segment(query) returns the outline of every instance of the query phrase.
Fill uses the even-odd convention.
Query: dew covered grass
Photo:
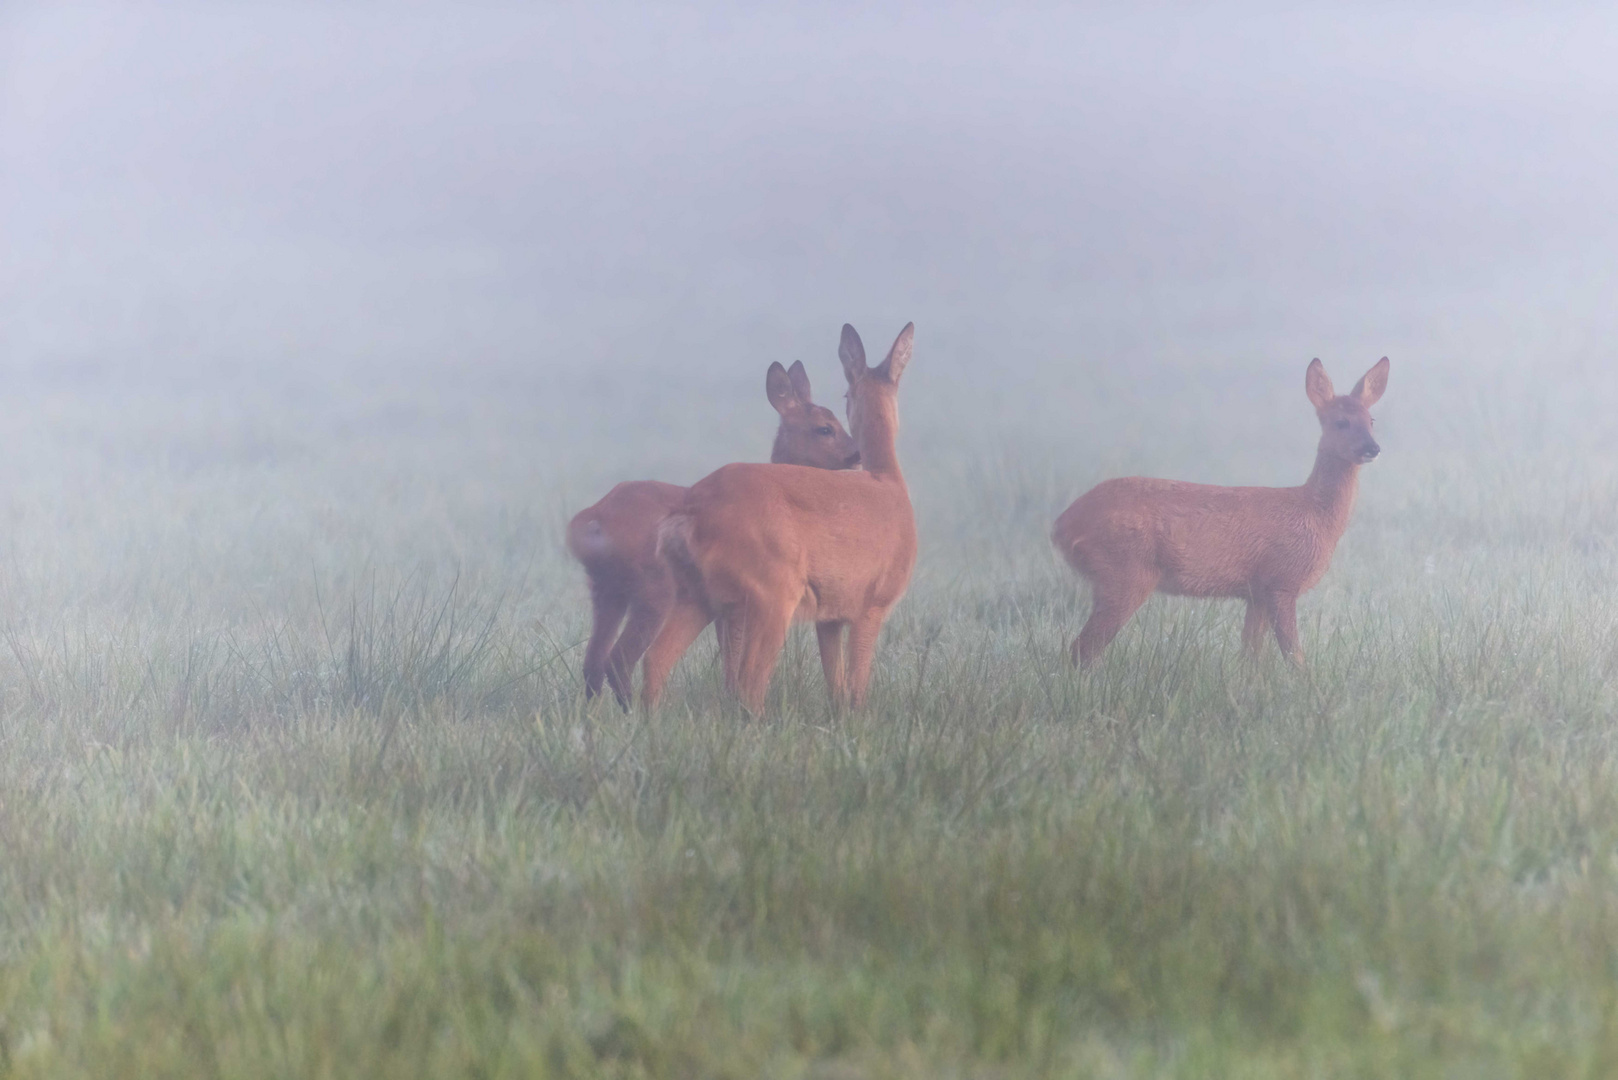
[[[914,585],[884,633],[869,709],[840,717],[827,710],[811,633],[793,634],[763,720],[748,720],[722,696],[711,640],[692,651],[655,716],[582,701],[578,670],[587,615],[581,576],[561,551],[561,523],[618,478],[693,479],[721,460],[763,457],[771,419],[748,366],[730,390],[672,397],[659,385],[406,372],[390,384],[326,375],[107,389],[27,379],[10,387],[0,704],[0,1074],[22,1077],[1045,1077],[1606,1076],[1618,1071],[1618,675],[1612,591],[1618,580],[1618,460],[1599,445],[1603,386],[1544,426],[1533,393],[1455,398],[1450,379],[1396,362],[1359,508],[1326,581],[1301,604],[1307,670],[1239,654],[1240,606],[1153,599],[1089,675],[1064,663],[1088,601],[1044,539],[1055,513],[1093,481],[1125,471],[1258,483],[1301,482],[1315,442],[1298,363],[1227,362],[1085,412],[1105,387],[1079,376],[1018,410],[975,397],[961,366],[929,359],[923,338],[904,391],[902,445],[924,544]],[[628,408],[630,435],[591,438]]]

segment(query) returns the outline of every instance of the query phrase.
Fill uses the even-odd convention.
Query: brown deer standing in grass
[[[586,695],[593,698],[608,682],[620,704],[627,709],[632,695],[632,671],[679,599],[675,580],[655,549],[658,524],[685,499],[687,488],[654,481],[634,481],[617,484],[601,501],[575,515],[567,529],[567,544],[572,554],[583,564],[589,581],[593,610],[593,625],[584,661]],[[766,381],[767,398],[781,417],[770,461],[823,469],[849,469],[859,464],[859,449],[831,411],[812,402],[809,379],[800,361],[787,370],[779,362],[770,365]],[[680,653],[663,653],[658,688]]]
[[[1092,584],[1092,612],[1071,649],[1074,662],[1088,667],[1154,590],[1172,595],[1242,598],[1247,602],[1243,644],[1256,653],[1272,625],[1281,652],[1298,665],[1303,662],[1296,621],[1296,599],[1320,580],[1347,525],[1356,494],[1359,468],[1379,454],[1368,409],[1385,393],[1390,361],[1384,356],[1347,395],[1337,396],[1318,358],[1308,365],[1305,389],[1322,426],[1314,469],[1301,488],[1228,487],[1135,477],[1107,480],[1077,499],[1056,521],[1052,540],[1067,562]]]
[[[860,706],[865,700],[876,640],[886,616],[907,589],[917,552],[914,514],[896,455],[898,383],[912,353],[913,325],[904,327],[883,363],[869,369],[860,338],[851,326],[844,325],[839,353],[848,382],[848,420],[861,457],[862,471],[833,473],[780,465],[728,465],[695,484],[678,510],[659,527],[659,550],[692,584],[692,592],[706,607],[687,624],[672,616],[651,652],[657,653],[667,636],[671,647],[683,649],[711,616],[717,623],[727,686],[754,715],[760,712],[791,621],[815,621],[825,681],[834,704]]]

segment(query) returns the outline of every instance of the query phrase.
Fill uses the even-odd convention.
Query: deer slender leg
[[[853,708],[861,708],[865,704],[877,640],[886,615],[886,610],[879,610],[850,623],[848,639],[848,701]]]
[[[1295,595],[1279,594],[1273,599],[1272,614],[1277,642],[1282,654],[1300,668],[1304,663],[1304,656],[1301,647],[1297,625],[1296,607],[1297,599]]]
[[[609,653],[629,606],[628,597],[618,590],[592,579],[591,590],[593,624],[583,663],[586,697],[593,698],[599,694],[607,677],[607,661]]]
[[[652,594],[639,596],[630,604],[627,621],[612,651],[607,667],[607,677],[621,706],[627,711],[633,698],[633,669],[658,634],[673,604],[672,587]]]
[[[1247,601],[1242,640],[1245,651],[1251,655],[1257,656],[1263,648],[1264,640],[1272,628],[1271,607],[1274,601],[1270,596],[1255,592]]]
[[[1157,581],[1153,575],[1137,574],[1095,581],[1092,611],[1073,646],[1074,659],[1083,667],[1090,666],[1155,589]]]
[[[648,708],[654,707],[662,696],[673,668],[712,620],[706,607],[682,597],[676,602],[645,655],[643,670],[642,703]]]
[[[776,612],[761,605],[748,604],[746,615],[745,643],[737,673],[737,692],[744,707],[755,716],[762,714],[769,685],[780,654],[784,646],[791,617],[791,608]]]
[[[835,708],[845,704],[847,694],[843,642],[843,629],[848,623],[834,620],[816,623],[816,632],[822,666],[828,692]]]
[[[720,646],[722,667],[727,691],[733,694],[739,693],[740,670],[746,647],[746,629],[748,621],[740,605],[736,605],[720,613],[716,619],[716,630]]]

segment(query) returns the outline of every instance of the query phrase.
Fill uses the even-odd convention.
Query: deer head
[[[1385,391],[1389,372],[1389,361],[1385,356],[1375,364],[1347,395],[1337,395],[1319,359],[1312,360],[1306,372],[1306,394],[1315,408],[1322,427],[1319,453],[1351,465],[1362,465],[1376,458],[1381,450],[1372,435],[1373,421],[1368,409],[1379,400]]]
[[[767,397],[780,416],[780,423],[771,456],[772,463],[800,465],[825,469],[848,469],[860,464],[859,447],[828,408],[813,404],[809,380],[801,362],[795,362],[789,371],[774,361],[768,370],[766,382]]]
[[[911,357],[914,331],[913,324],[907,324],[900,333],[883,362],[874,368],[867,367],[861,339],[852,326],[844,324],[839,353],[848,383],[846,407],[853,438],[859,446],[866,471],[898,471],[894,443],[898,427],[897,392],[899,380]]]

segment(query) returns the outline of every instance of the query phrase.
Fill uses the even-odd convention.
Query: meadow
[[[1442,339],[1322,353],[1341,390],[1385,351],[1394,364],[1356,514],[1325,581],[1300,604],[1307,668],[1240,654],[1240,605],[1152,599],[1089,674],[1065,663],[1088,598],[1046,540],[1055,514],[1098,479],[1135,472],[1220,482],[1301,483],[1318,437],[1296,348],[1182,347],[1125,365],[1091,354],[986,360],[919,318],[917,353],[901,392],[900,451],[917,506],[922,552],[911,590],[885,629],[868,709],[833,715],[808,631],[792,636],[764,718],[751,720],[722,695],[711,634],[684,661],[664,707],[650,717],[583,700],[578,669],[589,618],[581,574],[561,547],[565,520],[620,478],[693,480],[722,461],[764,459],[774,419],[762,396],[767,361],[805,359],[821,402],[840,403],[833,319],[817,355],[720,348],[679,371],[565,365],[164,373],[42,368],[14,373],[4,388],[0,697],[0,1075],[22,1077],[1155,1077],[1608,1076],[1618,1072],[1618,553],[1618,455],[1604,444],[1618,384],[1579,342],[1525,365],[1507,342],[1489,367]],[[884,343],[910,313],[859,329]]]

